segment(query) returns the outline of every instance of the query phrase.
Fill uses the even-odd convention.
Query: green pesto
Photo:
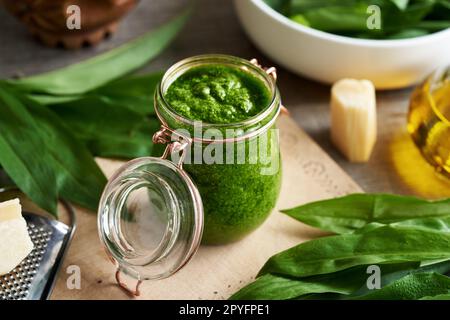
[[[249,158],[256,157],[249,152],[249,142],[234,143],[237,150],[241,144],[246,150],[245,164],[185,164],[184,167],[195,182],[201,195],[204,208],[204,229],[202,241],[205,244],[222,244],[236,241],[242,238],[254,230],[264,222],[274,208],[279,195],[281,184],[281,168],[269,175],[261,174],[263,168],[269,167],[260,163],[252,163]],[[267,158],[273,164],[281,165],[278,139],[272,131],[268,131],[269,139],[269,149]]]
[[[165,99],[177,113],[189,119],[203,121],[208,123],[223,124],[243,121],[257,114],[270,104],[271,95],[269,91],[262,81],[249,73],[237,68],[224,65],[208,65],[195,67],[189,70],[176,79],[169,87],[165,95]]]
[[[260,161],[261,154],[250,152],[250,141],[232,142],[234,146],[232,150],[233,158],[237,160],[239,151],[245,149],[244,163],[219,163],[207,164],[203,162],[198,164],[185,163],[183,167],[190,175],[198,188],[201,195],[204,208],[204,231],[202,240],[203,244],[222,244],[239,240],[263,223],[275,206],[279,194],[281,182],[281,168],[270,174],[261,174],[262,170],[274,164],[281,166],[278,137],[269,129],[266,133],[268,145],[265,161]],[[177,113],[187,118],[215,124],[235,123],[249,118],[268,108],[272,99],[270,91],[262,81],[249,73],[241,70],[223,65],[206,65],[188,70],[170,85],[164,98]],[[208,146],[200,143],[192,145],[191,156],[195,153],[194,149],[198,147],[202,153]],[[176,122],[169,121],[170,126],[178,130]],[[223,155],[228,151],[226,145],[221,145]],[[270,116],[259,124],[262,125],[270,120]],[[268,158],[271,164],[266,164]]]

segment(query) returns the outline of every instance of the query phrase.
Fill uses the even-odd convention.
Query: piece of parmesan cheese
[[[375,89],[373,85],[370,81],[366,80],[342,79],[335,83],[332,88],[331,107],[331,137],[334,144],[346,157],[349,161],[356,162],[365,162],[369,159],[376,140],[377,130]]]
[[[16,199],[0,203],[0,276],[10,272],[26,258],[33,249],[33,245],[28,232],[26,222],[22,216],[19,199]]]

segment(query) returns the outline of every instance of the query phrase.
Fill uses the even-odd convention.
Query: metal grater
[[[75,230],[75,217],[73,209],[67,202],[62,202],[70,216],[70,226],[56,220],[50,219],[41,215],[28,212],[23,212],[23,216],[27,223],[29,233],[34,246],[33,251],[23,260],[21,264],[8,274],[0,277],[0,300],[43,300],[49,298],[55,283],[57,273],[61,265],[66,251]]]

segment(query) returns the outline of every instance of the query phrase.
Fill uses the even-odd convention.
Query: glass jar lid
[[[159,279],[168,277],[182,268],[190,259],[199,247],[203,229],[203,208],[200,195],[192,180],[182,168],[171,161],[162,158],[146,157],[132,160],[121,167],[109,181],[103,193],[99,206],[98,223],[100,237],[109,255],[117,266],[116,279],[125,289],[130,290],[121,283],[119,276],[122,272],[137,280],[139,284],[142,280]],[[138,294],[138,290],[132,293]]]

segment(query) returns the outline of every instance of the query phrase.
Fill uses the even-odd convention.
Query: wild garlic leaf
[[[349,37],[373,39],[392,39],[416,37],[447,28],[445,24],[450,18],[449,5],[447,0],[417,0],[413,1],[405,0],[285,0],[265,0],[271,7],[295,22],[323,31]],[[379,23],[377,28],[369,29],[367,25],[369,18],[378,19]],[[422,28],[420,23],[434,21],[433,28]],[[379,12],[368,10],[373,4],[379,8]]]
[[[367,23],[367,5],[363,4],[356,4],[353,6],[329,7],[319,8],[302,13],[302,16],[309,27],[323,31],[338,32],[362,32],[360,31],[368,32]]]
[[[43,145],[36,145],[34,151],[30,154],[34,158],[39,158],[44,152],[52,157],[48,163],[49,169],[55,173],[56,177],[56,184],[58,191],[60,197],[80,205],[91,210],[96,211],[101,194],[106,183],[106,178],[94,160],[93,156],[89,151],[75,136],[72,130],[66,126],[62,119],[46,107],[30,101],[23,97],[23,101],[35,120],[39,127],[39,133],[43,138],[45,142]]]
[[[318,300],[325,299],[351,299],[361,297],[374,291],[368,288],[367,282],[372,272],[368,272],[369,265],[361,265],[337,272],[321,275],[302,278],[294,278],[271,274],[267,274],[258,278],[253,282],[244,287],[229,298],[232,300],[274,300],[297,299],[314,299]],[[380,286],[384,287],[402,278],[411,274],[420,273],[435,272],[441,274],[447,274],[450,270],[450,259],[445,261],[435,262],[422,266],[420,262],[392,263],[380,264],[376,265],[380,268]]]
[[[420,300],[450,300],[450,293],[446,293],[448,294],[440,294],[432,296],[426,296],[419,299]]]
[[[304,295],[316,293],[330,293],[349,294],[353,290],[358,288],[359,284],[355,286],[351,283],[348,282],[344,283],[337,278],[336,284],[334,281],[315,281],[307,279],[294,279],[276,275],[266,274],[257,279],[234,294],[228,299],[233,300],[285,300],[297,298]],[[349,280],[354,281],[354,277]]]
[[[450,259],[450,233],[444,232],[428,231],[402,226],[383,226],[361,234],[346,234],[315,239],[298,245],[282,252],[270,258],[260,271],[259,276],[269,273],[294,277],[304,277],[334,272],[364,264],[373,264],[393,262],[401,262],[446,259]]]
[[[353,299],[359,300],[415,300],[442,295],[450,295],[450,277],[433,272],[428,273],[416,273],[408,275],[378,290],[374,290],[366,295],[359,297]]]
[[[41,132],[40,126],[22,103],[22,102],[0,85],[0,164],[9,176],[21,190],[29,196],[37,205],[51,213],[56,215],[56,206],[58,197],[57,182],[58,178],[50,164],[53,160],[51,154],[45,152],[45,146],[47,142]]]
[[[409,1],[410,0],[389,0],[393,3],[401,10],[405,10],[407,8]]]
[[[75,95],[85,93],[121,77],[142,66],[168,46],[184,25],[189,15],[190,11],[186,11],[176,18],[159,28],[117,48],[82,62],[70,66],[46,73],[16,80],[7,80],[7,83],[24,92],[57,95]]]
[[[28,94],[27,97],[32,100],[43,105],[63,107],[66,104],[71,104],[90,100],[93,108],[97,103],[102,104],[106,103],[112,105],[128,109],[143,115],[154,115],[153,100],[155,90],[164,73],[157,72],[155,73],[127,76],[111,82],[84,94],[76,95],[57,96],[45,94]]]
[[[155,155],[160,155],[161,151],[160,144],[156,148],[152,142],[152,135],[157,131],[160,126],[160,122],[154,117],[145,116],[128,108],[123,103],[97,97],[88,97],[79,100],[59,105],[53,105],[48,107],[54,112],[63,120],[65,124],[87,147],[94,156],[121,158],[131,158]],[[144,112],[143,108],[140,112]]]
[[[116,80],[91,92],[88,96],[92,96],[101,97],[108,100],[115,105],[122,105],[142,115],[155,115],[153,106],[154,102],[154,93],[158,85],[162,78],[163,74],[162,72],[157,72],[155,73],[135,75]]]
[[[339,294],[346,296],[356,291],[365,285],[368,277],[367,269],[368,265],[362,265],[333,273],[302,278],[295,278],[272,274],[266,274],[258,278],[253,282],[243,288],[230,297],[231,300],[281,300],[298,298],[302,296],[314,294],[331,293]],[[379,264],[380,270],[383,277],[401,272],[405,274],[420,267],[420,263],[414,262],[403,263]]]
[[[435,201],[428,201],[413,197],[385,194],[353,194],[347,196],[314,202],[291,209],[282,210],[282,212],[299,221],[326,231],[334,232],[340,234],[351,233],[371,223],[387,224],[394,223],[411,219],[432,218],[445,218],[450,216],[450,199]],[[433,220],[423,220],[423,223],[433,223]],[[416,224],[420,224],[419,220]]]

